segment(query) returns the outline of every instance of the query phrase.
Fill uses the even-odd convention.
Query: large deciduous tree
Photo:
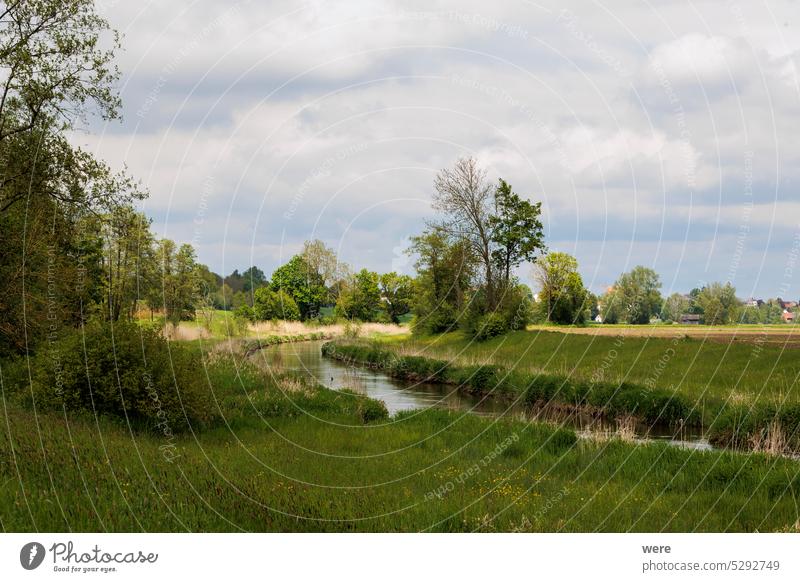
[[[707,325],[722,325],[727,324],[734,320],[740,303],[736,296],[736,289],[729,283],[723,284],[716,282],[703,287],[697,296],[696,301],[703,311],[703,322]]]
[[[647,324],[652,317],[661,313],[662,299],[659,291],[661,284],[658,274],[652,269],[641,266],[637,266],[627,273],[623,273],[618,279],[611,290],[604,296],[603,301],[606,309],[611,313],[618,314],[619,319],[631,324]]]
[[[414,284],[412,303],[412,311],[414,315],[414,332],[437,333],[454,329],[465,309],[469,298],[470,289],[478,263],[471,244],[462,239],[451,236],[442,228],[430,228],[423,234],[412,238],[409,253],[416,256],[415,268],[418,274]]]
[[[582,279],[578,271],[578,264],[575,258],[563,252],[551,252],[534,265],[534,275],[539,285],[539,304],[547,321],[564,324],[583,324],[586,318],[588,293],[583,284]]]
[[[295,255],[285,264],[274,271],[270,285],[274,291],[283,291],[290,295],[297,304],[303,320],[315,317],[328,297],[328,293],[321,275],[310,267],[302,255]]]
[[[399,318],[410,311],[413,291],[413,282],[412,278],[406,275],[401,275],[393,272],[380,275],[380,290],[385,309],[390,319],[393,323],[399,323]]]
[[[442,218],[435,226],[457,240],[463,241],[469,245],[480,266],[481,279],[478,283],[483,289],[487,311],[495,311],[501,301],[504,287],[510,283],[513,269],[524,261],[534,262],[537,255],[544,250],[543,229],[540,218],[541,210],[540,203],[532,204],[515,193],[509,184],[501,179],[497,187],[493,187],[486,179],[486,171],[480,168],[475,158],[464,158],[458,160],[452,169],[441,169],[435,180],[434,207],[443,214]]]
[[[345,318],[363,321],[374,321],[381,307],[381,294],[379,286],[380,278],[378,274],[363,268],[353,276],[340,292],[336,305],[336,313]]]

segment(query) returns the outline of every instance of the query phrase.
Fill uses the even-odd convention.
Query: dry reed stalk
[[[785,433],[779,421],[773,420],[766,429],[755,434],[750,439],[752,451],[761,452],[771,455],[783,455],[787,450],[787,441]]]

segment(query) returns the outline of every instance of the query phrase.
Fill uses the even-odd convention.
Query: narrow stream
[[[373,369],[349,366],[339,361],[323,357],[321,351],[322,341],[280,344],[268,347],[256,352],[251,356],[254,362],[268,366],[273,365],[304,373],[326,387],[336,390],[347,388],[384,402],[390,414],[400,411],[437,407],[468,412],[486,416],[524,417],[536,421],[545,421],[573,428],[581,436],[587,438],[594,436],[613,434],[620,429],[615,423],[594,418],[588,415],[568,414],[547,408],[534,410],[527,406],[489,397],[483,398],[459,392],[455,386],[429,383],[410,382],[394,378]],[[713,448],[698,429],[685,429],[678,431],[671,427],[651,427],[636,425],[625,428],[634,433],[634,440],[644,442],[655,440],[666,441],[677,446],[683,446],[707,451]]]

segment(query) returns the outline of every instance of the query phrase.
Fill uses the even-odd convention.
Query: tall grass
[[[639,445],[615,439],[604,442],[579,440],[573,431],[527,421],[495,419],[442,410],[411,411],[389,418],[382,404],[356,394],[325,389],[274,366],[266,371],[252,364],[238,342],[230,342],[200,355],[205,382],[196,387],[216,404],[221,422],[210,428],[170,436],[136,431],[116,418],[60,411],[42,413],[11,403],[3,383],[0,430],[0,526],[5,531],[657,531],[791,531],[800,518],[796,499],[800,492],[800,465],[792,461],[760,454],[746,455],[685,450],[663,445]]]
[[[153,436],[133,434],[107,419],[76,419],[57,414],[34,415],[28,411],[5,406],[0,437],[0,516],[3,531],[501,531],[783,531],[792,530],[799,517],[796,501],[800,488],[798,465],[785,459],[683,450],[663,445],[640,446],[615,440],[604,442],[578,441],[572,432],[537,424],[502,422],[438,410],[409,413],[365,425],[355,412],[337,411],[336,398],[347,399],[348,395],[328,394],[328,404],[292,414],[266,406],[254,398],[241,400],[240,417],[226,427],[176,439],[172,455],[164,456],[164,441]]]
[[[672,395],[670,401],[679,407],[661,415],[662,420],[687,422],[708,428],[709,440],[718,445],[750,450],[764,450],[766,439],[774,442],[767,450],[792,454],[800,452],[800,352],[760,343],[722,343],[683,338],[604,337],[536,330],[511,333],[487,342],[475,343],[456,333],[420,338],[404,337],[375,339],[383,349],[389,349],[403,357],[423,357],[437,360],[450,367],[497,366],[509,375],[526,374],[568,386],[619,386],[618,392],[609,404],[619,403],[618,412],[642,415],[642,409],[635,404],[639,400],[646,409],[651,394]],[[565,391],[555,392],[556,401],[565,401],[576,392]],[[783,437],[776,441],[774,436],[778,430]]]
[[[652,389],[629,383],[616,383],[600,381],[576,381],[566,376],[553,374],[520,372],[489,364],[459,365],[448,361],[412,355],[400,355],[376,342],[348,342],[341,340],[324,344],[322,350],[327,357],[380,369],[389,375],[415,381],[438,382],[456,385],[461,389],[474,394],[520,400],[536,407],[556,403],[584,410],[590,409],[613,418],[632,416],[649,423],[674,424],[699,424],[701,420],[698,414],[692,414],[690,403],[673,392],[656,388]]]

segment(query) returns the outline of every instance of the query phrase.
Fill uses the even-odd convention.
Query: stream
[[[391,377],[381,372],[367,368],[349,366],[339,361],[323,357],[321,351],[322,341],[287,343],[267,347],[254,353],[251,358],[261,366],[280,366],[285,369],[303,373],[317,382],[333,390],[348,388],[371,398],[384,401],[390,414],[402,411],[435,407],[461,411],[492,417],[525,418],[532,421],[548,422],[574,429],[580,437],[587,438],[612,435],[620,429],[615,422],[590,416],[560,411],[550,407],[535,408],[495,398],[470,395],[459,391],[456,386],[430,383],[411,382]],[[713,448],[698,429],[689,428],[677,429],[673,427],[636,425],[624,427],[637,442],[664,441],[674,445],[708,451]]]

